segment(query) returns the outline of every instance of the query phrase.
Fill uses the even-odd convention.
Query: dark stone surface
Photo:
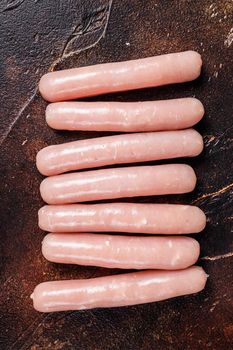
[[[1,137],[0,157],[1,167],[1,221],[0,266],[1,274],[0,309],[0,349],[76,349],[80,350],[109,349],[137,350],[155,349],[159,350],[200,349],[227,350],[233,347],[232,263],[233,257],[232,222],[233,187],[232,162],[233,142],[232,101],[233,97],[232,64],[233,34],[232,30],[233,6],[232,0],[203,0],[145,1],[69,0],[65,1],[25,0],[5,1],[0,2],[0,115]],[[44,234],[37,228],[37,210],[42,204],[38,190],[41,178],[35,167],[35,156],[38,150],[47,145],[73,139],[94,137],[97,133],[72,133],[54,132],[46,126],[44,118],[45,103],[37,92],[38,78],[45,72],[49,70],[143,57],[193,48],[202,54],[204,62],[203,74],[198,81],[180,85],[102,97],[102,99],[135,100],[154,99],[188,96],[196,96],[202,100],[206,109],[205,119],[198,125],[199,131],[203,134],[206,146],[203,154],[195,160],[187,160],[196,170],[199,181],[196,189],[192,194],[170,198],[149,198],[151,202],[168,200],[176,202],[195,203],[205,210],[208,217],[207,229],[197,236],[202,246],[200,263],[210,276],[205,290],[199,294],[158,303],[125,308],[51,314],[40,314],[33,310],[29,296],[36,284],[48,280],[92,277],[118,272],[105,269],[57,265],[46,262],[41,255],[41,241]]]

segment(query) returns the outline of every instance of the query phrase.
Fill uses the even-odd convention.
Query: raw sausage
[[[205,287],[207,276],[201,267],[194,266],[185,270],[171,271],[156,271],[152,270],[118,275],[81,280],[69,280],[46,282],[39,284],[31,295],[35,309],[41,312],[49,312],[73,310],[81,310],[93,308],[108,307],[115,307],[140,304],[159,301],[170,298],[199,292]]]
[[[48,73],[42,77],[39,85],[39,89],[43,97],[50,102],[68,100],[107,93],[141,88],[152,87],[168,84],[179,83],[190,81],[197,78],[200,74],[202,63],[201,57],[197,52],[191,51],[184,51],[186,52],[175,53],[140,59],[122,62],[100,64],[87,67],[76,68],[53,72]]]
[[[39,225],[42,230],[53,232],[129,232],[153,234],[182,234],[199,232],[203,230],[206,223],[206,219],[205,215],[198,207],[186,205],[170,204],[156,204],[112,203],[104,204],[86,204],[50,205],[42,207],[39,211]]]
[[[195,125],[204,116],[204,109],[202,103],[198,100],[194,98],[182,98],[160,101],[130,102],[59,102],[49,104],[46,109],[46,120],[49,126],[55,129],[64,130],[111,131],[126,132],[140,132],[184,129]]]
[[[66,174],[48,177],[41,182],[40,191],[43,200],[49,204],[62,204],[89,201],[127,197],[146,196],[172,194],[185,193],[193,190],[196,183],[196,176],[193,170],[190,166],[183,164],[168,164],[170,165],[147,166],[108,169]]]
[[[56,175],[65,172],[81,169],[99,167],[114,164],[118,164],[150,161],[180,157],[190,157],[198,155],[203,150],[203,139],[199,133],[192,129],[187,130],[129,134],[101,137],[91,139],[75,141],[63,144],[49,146],[41,150],[37,155],[37,166],[39,171],[45,176]]]
[[[122,236],[100,234],[74,234],[51,233],[44,237],[42,248],[42,253],[46,259],[53,262],[69,264],[76,264],[90,266],[97,266],[109,268],[136,269],[157,269],[170,270],[183,269],[194,264],[197,261],[200,251],[199,243],[191,237],[144,237]]]

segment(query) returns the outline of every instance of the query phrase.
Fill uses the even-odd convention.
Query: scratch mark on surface
[[[232,27],[229,32],[225,41],[224,40],[224,45],[229,48],[231,45],[233,41],[233,27]]]
[[[4,12],[16,9],[21,5],[23,4],[25,0],[13,0],[12,2],[11,0],[3,10],[3,12]],[[35,3],[39,2],[39,0],[34,0]]]
[[[213,312],[214,311],[216,307],[220,302],[221,301],[217,300],[212,304],[212,307],[210,308],[210,312]]]
[[[211,193],[205,194],[191,202],[191,204],[194,204],[202,200],[207,198],[212,197],[218,196],[218,195],[223,193],[232,188],[233,188],[233,183],[230,184],[216,191]]]
[[[209,256],[201,257],[200,260],[205,260],[212,261],[219,260],[231,257],[233,257],[233,252],[229,252],[229,253],[224,254],[211,257],[212,256]]]
[[[87,46],[75,51],[72,51],[67,54],[65,53],[66,49],[69,44],[70,40],[70,36],[68,39],[65,44],[61,54],[60,57],[53,62],[49,70],[49,71],[53,71],[57,64],[63,60],[65,58],[71,57],[76,54],[80,53],[83,51],[85,51],[94,47],[99,43],[101,39],[105,37],[109,21],[112,7],[113,1],[114,0],[110,0],[108,6],[108,10],[106,16],[106,21],[102,32],[98,38],[95,42]]]
[[[12,1],[7,5],[3,11],[3,12],[12,10],[17,8],[22,4],[23,4],[25,0],[16,0]]]
[[[8,136],[16,123],[28,106],[32,101],[36,95],[38,91],[38,87],[36,87],[36,88],[31,96],[23,106],[17,115],[9,126],[5,133],[3,134],[1,139],[0,140],[0,147],[2,144]]]
[[[63,320],[64,319],[66,319],[78,311],[70,311],[68,312],[67,312],[63,315],[60,317],[56,319],[56,323],[57,323]]]
[[[18,336],[16,340],[12,345],[12,349],[16,347],[25,336],[28,337],[29,335],[31,340],[33,336],[36,332],[43,324],[45,321],[50,315],[48,314],[44,316],[42,321],[40,322],[39,323],[32,332],[31,334],[30,331],[33,327],[38,321],[38,319],[37,319],[32,323]],[[27,339],[25,339],[23,345],[17,348],[19,350],[28,349]]]
[[[37,319],[32,323],[21,333],[20,334],[12,345],[12,348],[15,348],[15,344],[16,346],[21,340],[28,332],[29,331],[30,331],[37,322],[38,321]]]
[[[226,149],[230,149],[232,146],[233,145],[232,140],[232,134],[233,126],[231,126],[227,128],[220,134],[218,135],[205,135],[204,137],[205,147],[208,153],[208,154],[212,155],[225,150]]]
[[[108,3],[107,6],[103,6],[99,8],[90,15],[89,16],[87,15],[83,20],[84,24],[78,24],[74,29],[72,33],[68,38],[65,45],[61,55],[62,57],[68,53],[69,47],[72,43],[76,42],[76,41],[79,37],[84,36],[90,33],[93,33],[101,29],[106,23],[107,18],[108,18],[110,3]]]
[[[222,137],[226,135],[227,133],[233,129],[233,126],[229,126],[231,127],[226,128],[223,133],[221,133],[220,137]]]
[[[3,283],[3,286],[5,286],[10,282],[13,280],[13,276],[9,276]]]
[[[205,147],[207,147],[211,145],[216,138],[216,136],[212,135],[205,135],[204,138]]]
[[[28,139],[26,139],[22,142],[22,146],[24,146],[28,141]]]

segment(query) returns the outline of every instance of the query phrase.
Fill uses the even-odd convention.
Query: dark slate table
[[[232,208],[233,170],[232,163],[233,141],[233,111],[232,107],[233,91],[232,75],[233,33],[232,28],[233,0],[173,0],[144,1],[70,0],[64,1],[50,0],[3,0],[0,4],[0,123],[1,145],[0,149],[1,175],[1,225],[0,262],[1,280],[0,349],[12,349],[70,349],[87,350],[102,349],[142,350],[151,349],[161,350],[206,349],[227,350],[233,347],[233,309],[232,305],[233,279],[232,267],[233,257],[232,224],[233,212]],[[37,85],[40,76],[47,71],[113,61],[118,61],[178,51],[194,49],[202,54],[204,62],[202,77],[194,82],[180,85],[118,94],[100,98],[128,101],[161,99],[188,96],[195,96],[203,101],[206,109],[205,119],[196,127],[204,135],[205,151],[196,159],[186,161],[195,168],[198,178],[198,186],[192,194],[165,198],[149,198],[148,202],[171,201],[179,203],[194,203],[200,206],[208,216],[208,225],[204,232],[196,236],[201,244],[201,258],[199,262],[210,275],[206,289],[200,294],[152,304],[123,308],[49,314],[41,314],[34,311],[29,296],[36,284],[48,280],[75,278],[86,278],[120,272],[106,269],[56,265],[46,262],[41,253],[41,241],[44,235],[37,227],[37,210],[42,204],[38,189],[42,179],[35,167],[35,157],[38,150],[47,145],[75,139],[88,138],[105,135],[101,133],[82,132],[72,133],[51,131],[45,124],[44,113],[46,104],[38,94]],[[144,197],[136,201],[146,201]]]

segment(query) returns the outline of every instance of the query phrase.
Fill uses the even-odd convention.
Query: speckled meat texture
[[[115,350],[121,349],[134,350],[232,349],[233,335],[232,312],[232,263],[233,259],[232,224],[233,185],[232,166],[232,101],[233,97],[232,68],[233,31],[232,26],[233,5],[231,0],[175,1],[129,1],[85,0],[53,1],[5,0],[0,3],[0,99],[0,123],[1,145],[0,149],[1,175],[1,241],[0,348],[22,350],[56,349]],[[145,202],[169,202],[199,205],[208,217],[207,226],[203,233],[195,235],[201,245],[201,258],[199,262],[210,276],[205,290],[198,294],[150,304],[123,308],[49,314],[40,314],[34,311],[29,296],[38,283],[50,280],[92,278],[121,272],[111,269],[54,264],[45,260],[41,253],[41,244],[44,234],[37,226],[37,209],[43,205],[39,195],[39,185],[42,179],[35,167],[35,155],[42,147],[63,142],[110,135],[110,133],[84,132],[57,132],[47,127],[44,116],[46,104],[38,94],[37,84],[41,75],[49,70],[56,70],[151,56],[186,50],[196,50],[202,54],[204,65],[201,78],[194,82],[98,97],[88,100],[103,101],[125,101],[129,102],[194,96],[203,102],[207,113],[196,129],[204,136],[205,151],[195,159],[184,159],[193,166],[198,178],[197,189],[191,194],[131,199],[126,201]],[[151,164],[167,163],[162,161]]]

